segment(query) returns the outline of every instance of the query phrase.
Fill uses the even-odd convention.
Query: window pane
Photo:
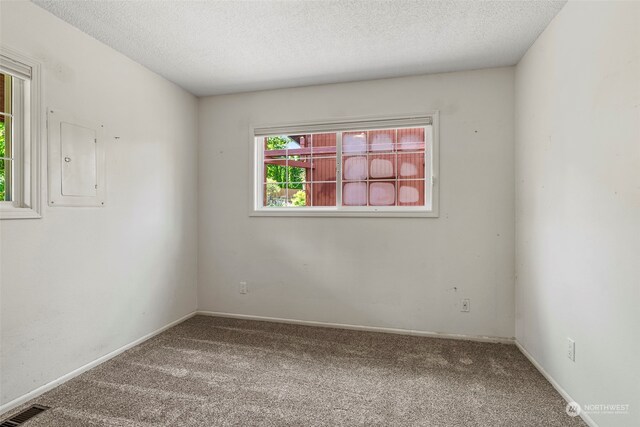
[[[0,115],[0,201],[7,201],[11,200],[11,194],[12,162],[10,159],[12,158],[11,129],[12,122],[10,117]]]
[[[6,74],[0,73],[0,112],[10,114],[12,113],[12,98],[11,94],[12,90],[12,77]]]
[[[343,179],[348,181],[349,180],[362,180],[367,179],[368,175],[367,156],[345,156],[343,159]]]
[[[344,206],[424,206],[425,150],[425,131],[423,127],[373,130],[363,132],[343,132],[343,189],[342,202]],[[404,180],[412,180],[402,184]]]
[[[411,180],[407,181],[401,180],[398,183],[398,193],[397,197],[399,206],[423,206],[425,203],[424,193],[425,185],[425,180]]]
[[[0,116],[0,157],[4,158],[5,157],[9,157],[6,147],[6,137],[7,127],[9,127],[9,123],[10,118],[6,117]]]
[[[297,134],[265,137],[261,143],[264,148],[264,207],[335,206],[336,194],[335,184],[336,178],[336,149],[337,133],[323,133],[321,134]]]
[[[310,171],[311,180],[314,182],[323,181],[336,181],[336,157],[318,157],[320,158],[314,156],[312,160],[312,167]]]
[[[369,155],[369,178],[374,179],[395,178],[396,174],[396,154],[391,154],[381,155],[377,154],[375,155]]]
[[[11,200],[9,192],[10,180],[10,162],[5,160],[0,160],[0,201],[9,201]]]
[[[329,134],[313,134],[312,166],[310,173],[312,178],[311,189],[311,202],[310,206],[323,207],[336,207],[336,167],[337,163],[335,155],[336,153],[336,132]]]
[[[282,183],[286,182],[286,149],[287,139],[280,137],[264,137],[262,142],[264,149],[264,173],[263,182],[268,183]]]
[[[300,184],[300,188],[296,189],[289,188],[287,195],[287,205],[291,207],[296,207],[309,206],[311,202],[311,198],[308,189],[311,185],[307,183],[302,183],[304,184]]]
[[[398,141],[397,146],[399,151],[417,151],[424,150],[425,145],[424,142],[425,141],[424,128],[420,127],[421,128],[416,128],[398,129]]]
[[[272,136],[264,138],[264,152],[271,151],[279,151],[282,153],[269,153],[270,156],[276,155],[280,155],[282,156],[286,155],[285,149],[287,149],[287,145],[290,141],[287,136]]]
[[[310,162],[299,159],[299,156],[291,156],[287,158],[286,175],[286,181],[290,183],[290,188],[301,188],[300,183],[307,181],[307,171],[311,164]]]
[[[348,206],[367,206],[367,182],[349,182],[343,184],[342,199],[343,205]]]
[[[391,206],[395,205],[395,181],[388,181],[386,182],[371,182],[369,185],[369,204],[372,206]]]
[[[342,149],[343,153],[365,153],[367,150],[367,141],[366,132],[362,131],[356,132],[344,132],[342,138]]]
[[[265,169],[266,177],[265,182],[269,182],[269,180],[276,182],[286,182],[286,173],[285,160],[268,159],[270,160],[265,160]]]
[[[315,134],[311,135],[312,143],[312,152],[314,157],[319,156],[330,156],[328,157],[336,156],[336,133],[327,133],[325,134]]]
[[[297,183],[297,188],[292,188],[289,183],[276,182],[272,181],[269,181],[263,185],[264,197],[263,207],[277,207],[281,208],[286,207],[290,207],[311,206],[311,183]]]
[[[279,183],[272,180],[268,180],[266,184],[264,184],[264,201],[263,206],[268,207],[281,207],[285,205],[285,194],[284,190],[286,185],[285,183]]]
[[[380,130],[368,131],[369,152],[389,152],[395,150],[395,138],[396,132],[395,128],[390,130]]]
[[[328,183],[317,183],[313,182],[315,183],[311,183],[312,191],[311,206],[336,206],[336,182]]]
[[[282,136],[272,136],[264,138],[264,182],[288,183],[285,187],[297,189],[302,189],[301,183],[308,180],[307,174],[311,164],[308,155],[310,151],[311,135],[294,135],[292,136],[284,135]]]
[[[410,154],[398,154],[398,177],[401,179],[409,179],[424,178],[425,168],[425,158],[424,153],[412,153]]]

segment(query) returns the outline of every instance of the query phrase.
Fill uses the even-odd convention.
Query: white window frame
[[[263,125],[252,125],[249,130],[250,136],[251,167],[250,216],[276,217],[281,216],[338,217],[429,217],[434,218],[439,216],[439,179],[439,111],[429,113],[409,114],[379,117],[361,117],[342,120],[331,119],[319,121],[289,124]],[[432,126],[432,135],[431,146],[425,146],[425,206],[341,206],[342,174],[342,150],[340,132],[428,126]],[[336,144],[336,206],[324,207],[292,207],[280,208],[263,206],[264,150],[258,139],[262,137],[291,134],[324,133],[333,132],[339,133]]]
[[[13,85],[14,107],[12,125],[14,131],[13,136],[12,164],[13,170],[12,182],[14,190],[11,201],[0,201],[0,219],[20,219],[41,218],[41,151],[40,114],[41,96],[40,89],[41,67],[38,61],[6,47],[0,45],[0,72],[8,74],[22,81],[20,85]]]

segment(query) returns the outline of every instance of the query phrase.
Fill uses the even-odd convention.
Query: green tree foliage
[[[266,170],[267,180],[271,179],[275,182],[283,186],[284,183],[288,183],[288,188],[303,190],[303,183],[306,179],[306,169],[304,168],[271,164],[266,164]],[[282,150],[286,148],[289,143],[295,143],[295,141],[286,136],[266,137],[266,150]],[[288,156],[289,161],[295,161],[300,160],[300,156]]]
[[[0,201],[5,200],[5,160],[0,158]],[[0,157],[5,157],[5,123],[0,121]]]
[[[301,190],[297,192],[292,196],[292,204],[295,206],[306,206],[306,192],[303,190]]]
[[[278,136],[274,137],[267,137],[266,142],[266,150],[282,150],[286,148],[287,144],[293,140],[286,136]]]
[[[270,207],[284,206],[284,199],[279,197],[281,193],[282,189],[276,182],[276,181],[271,178],[267,178],[266,191],[266,205]]]

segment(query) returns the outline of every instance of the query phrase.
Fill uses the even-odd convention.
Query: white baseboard
[[[508,344],[514,344],[514,338],[469,335],[459,334],[450,334],[417,330],[401,329],[381,327],[356,325],[303,320],[269,317],[250,315],[208,311],[197,311],[196,314],[199,315],[261,321],[320,327],[376,332],[416,336],[474,341]]]
[[[107,361],[133,347],[140,344],[174,326],[194,316],[197,313],[193,312],[174,321],[142,337],[103,356],[95,360],[42,386],[5,404],[0,406],[0,416],[13,409],[77,376]]]
[[[522,345],[519,341],[515,340],[515,344],[520,351],[534,366],[545,378],[556,390],[563,398],[567,403],[572,402],[576,402],[571,397],[555,380],[551,375],[547,373],[544,369],[537,361]],[[587,413],[581,412],[579,415],[582,420],[590,427],[599,427],[592,418]]]

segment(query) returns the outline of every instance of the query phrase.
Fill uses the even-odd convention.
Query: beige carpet
[[[565,415],[565,402],[514,346],[298,326],[197,316],[97,367],[30,402],[51,406],[50,410],[23,424],[28,427],[113,426],[337,426],[584,426],[580,420]]]

